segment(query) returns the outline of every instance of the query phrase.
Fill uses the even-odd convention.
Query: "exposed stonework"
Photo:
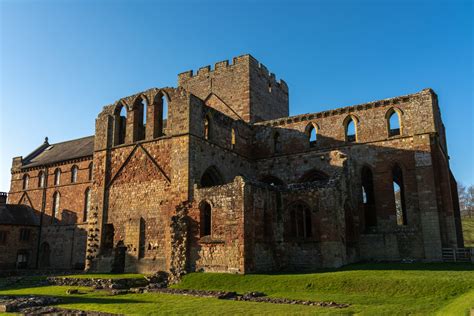
[[[178,75],[178,88],[154,88],[126,97],[104,107],[97,117],[95,136],[53,145],[47,141],[26,157],[14,157],[9,204],[27,204],[42,214],[36,263],[45,267],[82,268],[93,271],[144,272],[169,271],[171,283],[188,270],[239,273],[286,270],[309,270],[326,267],[335,267],[362,260],[441,260],[442,247],[463,247],[455,180],[450,171],[445,132],[436,95],[430,88],[411,94],[323,112],[289,116],[288,87],[249,54],[216,64],[214,68],[203,67],[195,75],[191,70]],[[55,197],[60,194],[60,202],[55,212]],[[55,181],[59,169],[62,177]]]

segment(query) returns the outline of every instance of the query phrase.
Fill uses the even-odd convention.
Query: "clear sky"
[[[276,1],[98,1],[50,1],[0,0],[1,15],[0,108],[0,191],[9,191],[11,157],[27,154],[43,142],[46,135],[52,143],[92,135],[94,131],[94,120],[103,107],[121,98],[152,87],[176,86],[177,74],[249,52],[290,86],[290,110],[292,115],[318,111],[417,92],[430,86],[438,93],[447,136],[452,169],[457,179],[466,184],[474,184],[473,35],[473,9],[471,1]]]

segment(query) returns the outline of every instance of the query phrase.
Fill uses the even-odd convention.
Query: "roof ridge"
[[[76,139],[68,140],[56,143],[51,143],[50,146],[61,144],[62,144],[75,141],[84,139],[89,138],[95,138],[95,135],[91,135],[89,136],[81,137]]]

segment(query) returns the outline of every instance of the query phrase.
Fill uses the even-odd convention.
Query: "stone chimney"
[[[0,192],[0,205],[6,204],[7,197],[7,193],[5,192]]]

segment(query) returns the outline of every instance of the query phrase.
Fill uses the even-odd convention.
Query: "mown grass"
[[[87,273],[89,274],[82,274],[66,275],[61,277],[68,278],[72,278],[85,279],[89,278],[102,279],[139,279],[144,278],[144,274],[102,274],[96,273],[98,274],[91,273]]]
[[[474,217],[468,218],[470,217],[463,217],[462,220],[463,233],[464,237],[465,247],[474,247]]]
[[[408,314],[429,315],[467,315],[469,309],[474,306],[474,264],[420,264],[358,264],[335,270],[327,270],[309,274],[273,274],[237,275],[210,273],[195,273],[185,276],[182,282],[174,287],[178,288],[235,291],[241,293],[252,291],[261,291],[270,296],[321,301],[332,301],[351,304],[347,309],[319,308],[306,306],[228,301],[216,299],[153,293],[110,296],[104,291],[95,291],[85,288],[80,289],[85,294],[75,295],[65,295],[66,289],[70,287],[51,286],[0,290],[0,295],[22,295],[26,294],[51,295],[62,297],[64,301],[59,306],[67,308],[126,314],[254,315],[304,315],[317,314],[404,315]]]

